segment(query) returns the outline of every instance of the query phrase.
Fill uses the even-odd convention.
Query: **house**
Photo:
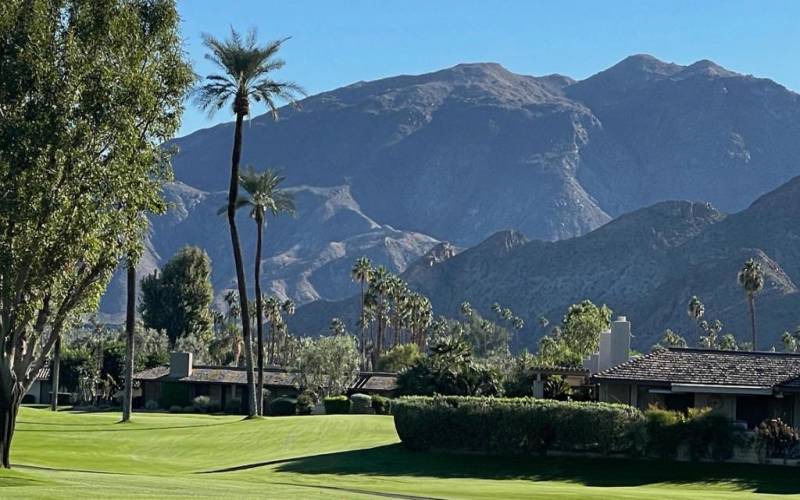
[[[23,402],[27,404],[50,404],[52,397],[52,393],[51,372],[50,367],[42,367],[24,397]]]
[[[243,411],[246,411],[247,399],[246,395],[247,377],[246,369],[238,367],[194,365],[191,353],[173,352],[170,356],[170,366],[161,366],[144,370],[135,374],[133,379],[139,382],[141,391],[141,404],[145,404],[149,401],[155,401],[161,408],[169,408],[173,406],[189,406],[193,399],[198,396],[208,396],[212,404],[224,409],[229,408],[232,401],[237,400]],[[264,370],[264,387],[274,395],[296,395],[299,389],[296,376],[282,369],[270,367]]]
[[[691,407],[699,408],[708,407],[717,409],[734,420],[753,428],[766,419],[778,417],[795,427],[800,427],[800,354],[770,352],[727,351],[687,348],[669,348],[657,350],[648,355],[635,358],[597,373],[591,379],[599,385],[600,401],[630,404],[644,410],[653,404],[667,409],[683,411]]]
[[[348,395],[358,393],[388,397],[394,396],[397,388],[397,374],[389,372],[360,372],[348,388]]]

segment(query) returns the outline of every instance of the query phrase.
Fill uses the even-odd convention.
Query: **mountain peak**
[[[674,76],[677,78],[684,78],[693,76],[716,77],[727,77],[738,76],[738,73],[726,69],[710,60],[704,59],[696,62],[685,68],[679,73]]]

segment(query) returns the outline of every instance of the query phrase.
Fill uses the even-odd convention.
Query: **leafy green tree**
[[[561,326],[553,330],[551,334],[542,338],[539,345],[539,354],[543,363],[555,365],[570,366],[579,366],[586,357],[598,350],[600,333],[609,329],[612,312],[606,305],[598,307],[588,300],[584,300],[580,303],[571,305],[563,319]]]
[[[285,214],[295,214],[294,198],[292,194],[278,188],[285,179],[269,168],[260,174],[250,167],[240,177],[241,186],[246,194],[239,196],[236,202],[236,209],[246,207],[250,209],[250,214],[256,223],[257,231],[255,266],[256,323],[257,329],[257,365],[258,373],[257,394],[263,394],[264,345],[263,316],[264,318],[261,289],[262,238],[267,215],[275,217]],[[258,408],[258,414],[263,416],[263,398],[257,398]]]
[[[675,332],[670,329],[664,330],[661,340],[653,348],[666,347],[679,347],[683,348],[688,347],[688,344],[684,337]]]
[[[705,306],[700,299],[696,296],[692,296],[690,300],[687,305],[687,314],[692,321],[694,321],[700,329],[702,334],[701,322],[703,319],[705,312]]]
[[[156,271],[142,279],[140,311],[146,327],[165,331],[172,346],[180,338],[192,334],[201,341],[210,341],[213,322],[210,306],[213,300],[213,289],[210,281],[211,265],[208,255],[200,248],[186,245],[171,258],[160,273]]]
[[[792,332],[786,331],[782,334],[781,339],[783,346],[785,352],[800,352],[800,325]]]
[[[356,339],[349,335],[321,337],[317,339],[304,338],[300,340],[296,357],[290,369],[299,375],[301,386],[323,395],[340,394],[344,393],[358,371],[359,359]]]
[[[756,323],[755,306],[755,296],[763,289],[764,283],[764,276],[760,264],[751,258],[744,264],[737,277],[739,285],[742,287],[746,294],[751,322],[752,338],[753,351],[757,349]]]
[[[263,46],[258,44],[256,31],[251,29],[245,37],[232,28],[229,38],[223,41],[207,34],[202,35],[208,52],[206,58],[216,65],[222,73],[209,75],[197,92],[196,103],[211,114],[230,104],[236,118],[233,143],[227,213],[237,277],[248,386],[249,416],[255,416],[257,409],[256,387],[253,377],[253,359],[245,273],[235,216],[236,206],[239,195],[239,170],[242,148],[242,130],[245,117],[250,116],[250,100],[264,104],[277,120],[279,102],[295,102],[296,97],[305,93],[296,83],[276,81],[272,76],[286,64],[276,56],[287,39],[272,41]]]
[[[380,356],[377,369],[381,371],[392,372],[397,372],[410,367],[417,363],[421,359],[422,355],[417,344],[411,343],[397,345]]]
[[[10,450],[19,404],[60,337],[79,316],[95,309],[113,270],[124,256],[139,253],[144,225],[137,214],[164,210],[159,187],[169,173],[158,160],[163,145],[178,129],[184,96],[194,78],[182,47],[176,10],[173,0],[112,0],[96,2],[73,0],[4,0],[0,9],[0,211],[0,463],[10,468]]]
[[[332,318],[329,329],[332,336],[340,336],[348,334],[346,327],[344,323],[341,319],[337,318]]]

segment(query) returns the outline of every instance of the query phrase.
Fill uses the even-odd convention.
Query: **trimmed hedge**
[[[372,407],[375,414],[380,415],[391,415],[391,399],[378,395],[372,395]]]
[[[643,447],[645,427],[642,412],[626,405],[580,402],[565,402],[528,398],[505,399],[476,397],[404,397],[393,401],[392,410],[398,435],[406,447],[416,450],[432,449],[518,455],[546,452],[550,450],[638,454]]]
[[[324,398],[323,402],[326,414],[346,414],[350,413],[350,408],[351,404],[347,396],[333,396]]]
[[[355,393],[350,396],[351,405],[350,409],[351,413],[358,414],[365,414],[372,413],[372,407],[371,405],[372,399],[370,395],[358,393]]]
[[[269,406],[269,414],[272,416],[288,416],[296,414],[297,400],[294,398],[283,396],[273,400]]]

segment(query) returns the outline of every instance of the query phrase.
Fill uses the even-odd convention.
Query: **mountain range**
[[[517,75],[494,63],[465,64],[423,75],[405,75],[352,85],[306,98],[299,108],[285,107],[278,122],[267,115],[256,116],[245,125],[243,163],[281,168],[298,197],[299,219],[270,221],[266,233],[264,289],[322,309],[357,292],[347,273],[353,261],[363,253],[397,272],[410,272],[408,265],[443,241],[459,247],[505,245],[497,231],[515,230],[533,240],[523,247],[546,247],[552,241],[575,239],[620,218],[660,216],[658,211],[634,212],[670,199],[708,202],[724,213],[737,212],[800,173],[800,97],[772,80],[734,73],[706,60],[686,66],[663,62],[649,55],[636,55],[580,82],[559,74],[540,77]],[[173,207],[168,215],[155,218],[140,272],[150,272],[185,243],[205,247],[214,262],[213,284],[218,291],[231,287],[234,280],[226,224],[215,212],[223,203],[234,126],[228,122],[172,141],[179,152],[174,161],[177,183],[166,190]],[[117,315],[122,309],[122,276],[116,276],[103,301],[102,311]],[[242,214],[243,248],[251,252],[254,235]],[[524,315],[548,311],[545,304],[522,304]],[[506,231],[509,246],[517,245],[523,237]],[[575,269],[594,265],[591,252]],[[252,253],[245,258],[252,269]]]

